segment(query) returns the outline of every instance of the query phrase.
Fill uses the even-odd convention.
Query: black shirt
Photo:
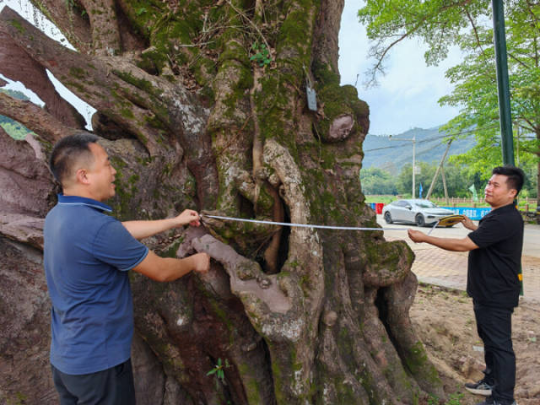
[[[523,241],[524,224],[520,212],[511,204],[492,211],[480,220],[478,229],[467,236],[480,248],[470,251],[468,261],[468,274],[467,293],[478,303],[489,306],[500,307],[514,307],[518,305],[521,286],[518,276],[520,267]]]

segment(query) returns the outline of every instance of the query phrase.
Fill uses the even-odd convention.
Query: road
[[[408,228],[419,229],[426,232],[430,231],[430,227],[419,228],[413,225],[386,224],[381,215],[377,215],[377,222],[384,228],[391,228],[397,230],[385,230],[384,234],[387,241],[405,240],[417,256],[411,270],[416,274],[420,281],[452,288],[465,289],[466,283],[467,253],[459,252],[448,252],[425,243],[416,244],[409,239],[406,232]],[[524,280],[524,298],[540,302],[540,225],[531,225],[527,224],[525,228],[524,243],[522,261],[522,268]],[[463,238],[470,232],[459,223],[451,228],[435,228],[430,235],[441,237]]]

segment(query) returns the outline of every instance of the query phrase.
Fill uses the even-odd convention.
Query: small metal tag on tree
[[[317,112],[317,99],[316,92],[312,83],[309,73],[304,64],[303,68],[306,75],[306,91],[308,110]]]
[[[311,88],[309,84],[306,84],[307,102],[309,110],[317,112],[317,106],[316,93],[315,89]]]

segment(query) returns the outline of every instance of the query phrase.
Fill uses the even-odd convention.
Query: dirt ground
[[[431,359],[439,371],[447,393],[459,396],[461,405],[472,405],[482,401],[484,397],[472,395],[464,389],[463,383],[481,379],[483,375],[480,371],[484,369],[482,343],[477,334],[471,299],[462,291],[446,289],[430,285],[420,285],[410,314],[418,335],[424,343]],[[513,317],[513,342],[517,360],[517,373],[515,395],[518,405],[540,405],[540,302],[530,301],[522,301],[515,311]]]

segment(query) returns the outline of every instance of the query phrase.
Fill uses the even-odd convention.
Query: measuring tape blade
[[[269,221],[256,220],[240,218],[220,216],[201,214],[201,217],[232,221],[253,223],[278,226],[300,227],[305,228],[326,229],[339,230],[362,231],[383,231],[387,230],[400,231],[406,231],[409,229],[399,228],[377,228],[355,227],[330,226],[326,225],[299,224],[295,223],[289,223]]]

